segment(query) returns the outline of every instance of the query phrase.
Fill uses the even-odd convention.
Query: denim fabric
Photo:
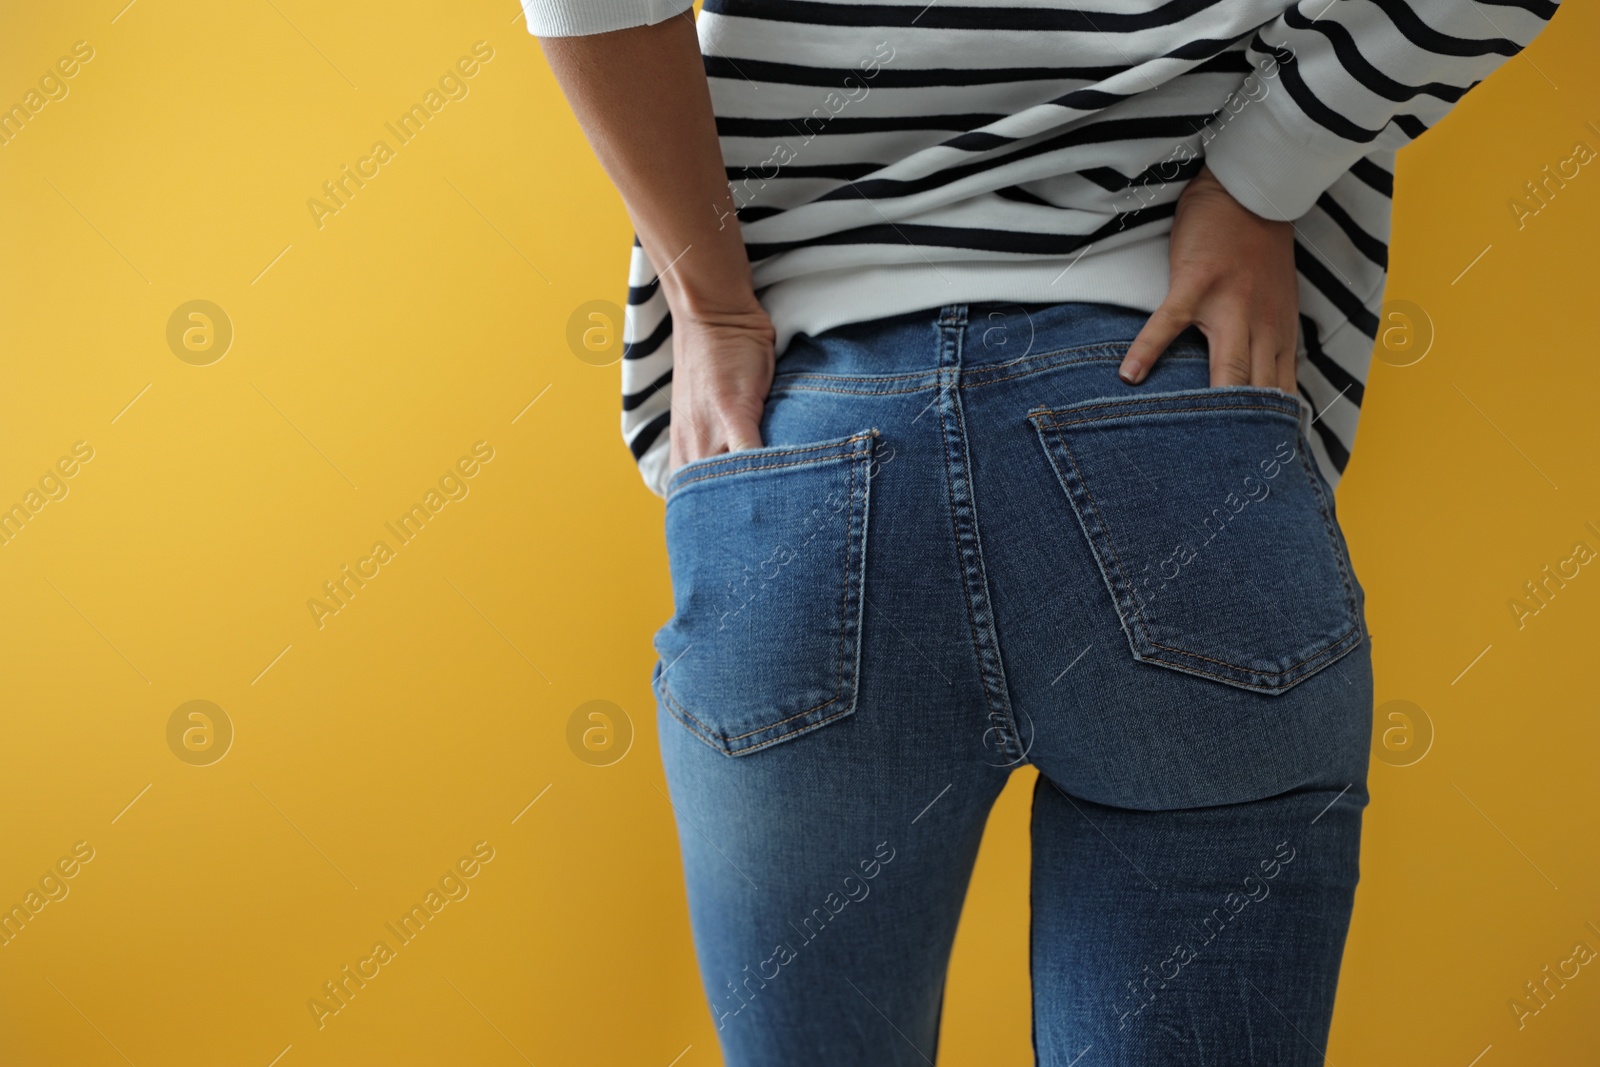
[[[1115,369],[1146,315],[1105,304],[955,306],[798,337],[785,352],[762,420],[764,447],[686,464],[671,476],[665,509],[675,613],[656,635],[660,742],[681,842],[695,944],[712,1015],[729,1065],[933,1063],[949,952],[986,818],[1009,773],[1026,762],[1039,769],[1033,812],[1032,926],[1033,1036],[1039,1062],[1052,1065],[1321,1064],[1356,883],[1371,722],[1371,672],[1362,601],[1327,486],[1306,444],[1310,414],[1296,397],[1265,387],[1209,388],[1205,338],[1186,330],[1139,387],[1120,382]]]

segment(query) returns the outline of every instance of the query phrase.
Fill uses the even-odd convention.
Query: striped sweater
[[[1240,203],[1267,219],[1293,220],[1300,303],[1298,383],[1316,413],[1312,449],[1329,482],[1337,482],[1350,457],[1384,291],[1395,152],[1432,126],[1471,88],[1530,41],[1556,11],[1556,0],[1107,0],[1090,9],[1050,0],[704,0],[697,28],[724,158],[760,301],[775,322],[779,356],[793,335],[951,303],[1101,301],[1153,312],[1168,286],[1168,237],[1178,194],[1204,162]],[[624,327],[622,432],[651,490],[664,491],[672,367],[671,318],[651,261],[635,242]],[[540,37],[591,34],[689,16],[690,0],[524,0],[528,29]]]

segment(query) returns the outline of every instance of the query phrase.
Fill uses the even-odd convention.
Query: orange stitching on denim
[[[1124,582],[1128,580],[1108,528],[1086,479],[1085,480],[1071,450],[1062,439],[1059,425],[1051,411],[1049,420],[1060,447],[1067,457],[1090,505],[1094,510],[1096,519],[1104,531],[1105,540],[1112,553],[1118,574]],[[1134,617],[1142,636],[1147,641],[1151,640],[1145,631],[1141,613],[1135,604]],[[1092,547],[1095,538],[1088,536]],[[1114,605],[1117,598],[1113,593]]]
[[[857,396],[883,396],[906,395],[938,387],[936,370],[903,375],[861,376],[827,375],[808,372],[799,372],[776,376],[770,396],[791,392],[810,392]],[[1032,376],[1064,367],[1094,363],[1117,362],[1120,358],[1115,352],[1065,360],[1054,357],[1106,347],[1118,348],[1114,345],[1063,350],[1039,355],[1005,364],[967,369],[959,388],[970,389]],[[913,378],[928,378],[927,382],[913,388],[897,389],[872,389],[874,383],[904,380]],[[1162,359],[1206,359],[1208,354],[1198,349],[1164,352]],[[858,384],[862,388],[848,389],[807,384],[809,379]],[[1038,364],[1018,373],[997,377],[985,375],[1004,368],[1025,364]]]
[[[775,722],[737,735],[721,735],[725,741],[736,741],[772,729],[826,707],[840,699],[841,694],[836,693],[833,697],[808,709],[793,714]],[[697,723],[716,734],[715,727],[698,719],[672,695],[664,681],[661,685],[663,693],[671,704]]]
[[[737,757],[750,753],[787,739],[795,735],[795,731],[733,751],[725,748],[683,719],[673,708],[669,706],[668,711],[686,728],[709,746],[726,756]],[[826,716],[811,725],[806,729],[813,729],[850,713],[853,707]]]
[[[1143,405],[1159,405],[1178,397],[1191,397],[1199,395],[1217,396],[1222,399],[1245,400],[1280,399],[1298,409],[1300,402],[1296,396],[1274,387],[1258,386],[1213,386],[1208,388],[1149,394],[1138,396],[1103,397],[1070,405],[1059,409],[1049,409],[1051,414],[1068,414],[1075,411],[1095,410],[1108,407]]]
[[[1135,604],[1132,616],[1141,636],[1151,647],[1215,664],[1248,674],[1281,678],[1306,663],[1325,655],[1359,630],[1355,622],[1327,645],[1298,662],[1278,672],[1268,672],[1258,668],[1248,667],[1155,642],[1147,631],[1141,612]],[[1114,539],[1088,484],[1076,462],[1071,450],[1061,438],[1060,427],[1053,417],[1054,412],[1042,411],[1037,413],[1042,420],[1047,415],[1061,449],[1066,455],[1103,531],[1102,535],[1111,553],[1117,572],[1125,584],[1131,584],[1116,548]],[[1212,409],[1185,409],[1190,410],[1216,410]],[[1095,538],[1090,537],[1091,545]]]
[[[1114,352],[1120,350],[1124,352],[1131,346],[1136,338],[1129,338],[1125,340],[1105,340],[1077,346],[1052,350],[1032,355],[1026,355],[1011,361],[992,365],[991,369],[997,370],[1020,365],[1029,362],[1045,360],[1064,355],[1087,352]],[[1190,342],[1179,347],[1174,354],[1193,353],[1205,354],[1199,346]]]
[[[670,695],[665,692],[663,682],[663,693],[661,694],[667,703],[667,710],[678,722],[707,744],[715,748],[720,752],[727,753],[721,746],[716,744],[713,738],[702,732],[682,715],[676,707],[675,702],[671,700]]]
[[[815,378],[833,381],[850,382],[895,381],[927,376],[935,372],[923,371],[897,375],[832,375],[818,372],[794,371],[775,375],[775,383],[784,381],[786,379]]]
[[[790,449],[780,452],[765,452],[753,457],[734,452],[728,456],[706,461],[708,467],[714,464],[726,464],[742,460],[749,461],[753,465],[726,470],[718,470],[679,481],[669,480],[669,495],[682,487],[699,481],[741,473],[815,464],[843,458],[854,458],[861,449],[853,447],[856,442],[876,436],[875,431],[855,435],[842,441]],[[839,454],[818,456],[803,460],[780,464],[764,463],[763,459],[823,451],[829,449],[839,449]]]
[[[758,459],[823,451],[835,448],[845,448],[868,434],[862,433],[837,441],[795,446],[777,451],[761,452],[752,458]],[[708,458],[702,461],[707,467],[720,463],[726,463],[736,459],[747,459],[752,457],[745,453],[731,452],[725,455]]]
[[[1187,664],[1178,664],[1156,657],[1145,657],[1150,661],[1245,688],[1264,691],[1279,690],[1286,690],[1310,675],[1302,675],[1301,678],[1278,685],[1261,685],[1236,679]],[[1355,631],[1353,627],[1336,642],[1317,655],[1321,656],[1333,652],[1339,644],[1347,643]],[[1358,639],[1337,654],[1328,657],[1328,664],[1335,662],[1360,644]],[[1251,671],[1250,673],[1275,678],[1283,678],[1287,671],[1271,674],[1259,671]],[[1181,650],[1173,650],[1185,655],[1194,655],[1189,653],[1181,653]]]
[[[1076,425],[1116,419],[1136,417],[1140,415],[1224,411],[1261,410],[1297,419],[1298,415],[1270,405],[1225,403],[1183,408],[1155,407],[1151,410],[1126,412],[1089,418],[1070,418],[1063,422],[1058,422],[1055,417],[1060,412],[1041,408],[1032,414],[1049,414],[1054,425]],[[1096,410],[1113,405],[1095,405],[1080,410]]]
[[[937,387],[937,380],[931,380],[927,383],[910,389],[882,390],[874,390],[862,389],[858,390],[829,388],[820,386],[799,385],[795,386],[775,385],[768,397],[794,392],[810,392],[869,397],[903,395],[926,391]]]
[[[849,599],[849,579],[855,564],[854,524],[856,509],[854,490],[857,463],[851,463],[850,468],[850,512],[845,526],[846,552],[846,562],[841,579],[838,664],[835,699],[839,699],[844,693],[844,669],[847,610]]]
[[[767,725],[736,735],[723,735],[713,726],[700,720],[677,700],[664,680],[659,682],[660,691],[674,717],[698,736],[720,750],[732,752],[724,746],[729,743],[771,730],[827,707],[844,697],[845,642],[850,575],[864,568],[864,561],[857,565],[856,537],[854,531],[857,504],[854,491],[857,469],[868,456],[853,448],[851,455],[849,498],[851,505],[845,528],[847,558],[841,579],[840,610],[840,629],[836,691],[828,700]],[[788,731],[778,737],[741,749],[741,753],[748,752],[791,736],[795,731]],[[818,726],[853,710],[853,703],[850,707],[818,720],[813,726]],[[842,444],[855,442],[876,435],[868,433],[855,435]],[[710,737],[696,729],[683,716],[710,732]],[[717,744],[712,738],[719,738],[723,744]],[[778,466],[793,466],[802,464],[783,464]]]
[[[1321,488],[1317,474],[1311,465],[1309,440],[1302,432],[1299,443],[1307,446],[1300,449],[1302,464],[1316,499],[1330,539],[1330,546],[1346,592],[1347,606],[1352,616],[1360,617],[1352,584],[1353,576],[1347,555],[1342,547],[1342,537],[1337,532],[1336,523],[1327,509],[1327,502]]]
[[[1357,630],[1353,622],[1348,629],[1335,637],[1330,644],[1294,664],[1289,665],[1281,671],[1271,672],[1257,668],[1242,666],[1187,650],[1159,644],[1148,638],[1152,647],[1177,654],[1213,663],[1245,672],[1270,677],[1282,677],[1302,665],[1320,657],[1347,639]]]
[[[1159,644],[1145,634],[1146,639],[1153,647],[1244,671],[1271,677],[1283,677],[1296,668],[1322,656],[1360,632],[1360,621],[1354,618],[1349,627],[1333,639],[1329,645],[1279,672],[1269,672],[1244,667],[1189,651]],[[1300,456],[1329,538],[1329,546],[1346,592],[1346,606],[1353,618],[1356,614],[1353,590],[1346,575],[1344,563],[1329,515],[1323,505],[1321,492],[1309,467],[1306,448],[1300,448]]]
[[[939,405],[941,458],[944,471],[952,530],[952,544],[961,578],[961,598],[969,619],[969,629],[974,654],[980,665],[980,684],[983,689],[986,714],[993,721],[993,699],[981,678],[981,665],[983,661],[983,646],[979,637],[970,586],[966,570],[960,525],[956,517],[955,492],[950,453],[950,424],[946,417],[945,405],[942,401]],[[959,389],[960,371],[958,353],[958,361],[953,376]],[[941,345],[950,343],[941,333]],[[960,344],[959,334],[955,343]],[[941,384],[941,396],[945,389]],[[970,482],[967,491],[971,494]],[[954,400],[959,394],[952,394]],[[958,429],[965,429],[958,424]]]
[[[1074,349],[1056,353],[1047,353],[1040,356],[1028,357],[1027,362],[1037,362],[1050,359],[1050,363],[1015,374],[1000,377],[982,378],[982,369],[971,372],[979,380],[963,383],[961,388],[972,388],[1031,376],[1063,367],[1100,362],[1120,362],[1120,357],[1113,353],[1068,360],[1051,359],[1051,357],[1082,350]],[[1207,358],[1205,353],[1195,350],[1164,353],[1162,358],[1195,359]],[[1011,364],[1000,364],[988,369],[997,370],[1023,362],[1015,361]]]

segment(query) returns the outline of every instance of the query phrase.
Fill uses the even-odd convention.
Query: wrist
[[[685,358],[697,348],[690,338],[712,336],[725,337],[740,336],[761,342],[770,347],[775,340],[776,331],[766,311],[757,303],[748,308],[692,308],[674,307],[669,300],[669,307],[672,311],[674,334],[683,339],[683,343],[675,345],[675,358]]]
[[[699,322],[715,325],[745,325],[770,324],[766,314],[754,292],[753,284],[747,264],[743,264],[744,269],[679,275],[676,267],[661,277],[660,286],[675,320],[681,322]]]
[[[1238,214],[1252,222],[1273,230],[1281,230],[1286,233],[1292,233],[1292,222],[1261,214],[1253,209],[1251,205],[1243,201],[1204,164],[1180,195],[1180,202],[1200,198],[1219,198],[1233,207]]]
[[[1185,186],[1181,195],[1191,195],[1208,190],[1218,191],[1227,195],[1230,199],[1234,199],[1209,166],[1204,163]]]

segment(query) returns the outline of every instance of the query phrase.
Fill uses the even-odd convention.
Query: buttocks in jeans
[[[1033,1038],[1039,1062],[1052,1065],[1321,1064],[1355,887],[1371,723],[1371,670],[1362,603],[1327,483],[1311,461],[1301,400],[1274,388],[1211,387],[1204,338],[1187,330],[1136,388],[1115,373],[1145,314],[1105,304],[954,306],[797,338],[785,353],[762,419],[763,447],[691,462],[672,474],[665,509],[675,614],[656,636],[660,741],[682,849],[694,939],[706,994],[728,1065],[933,1063],[949,952],[986,817],[1010,772],[1034,767],[1031,947]]]

